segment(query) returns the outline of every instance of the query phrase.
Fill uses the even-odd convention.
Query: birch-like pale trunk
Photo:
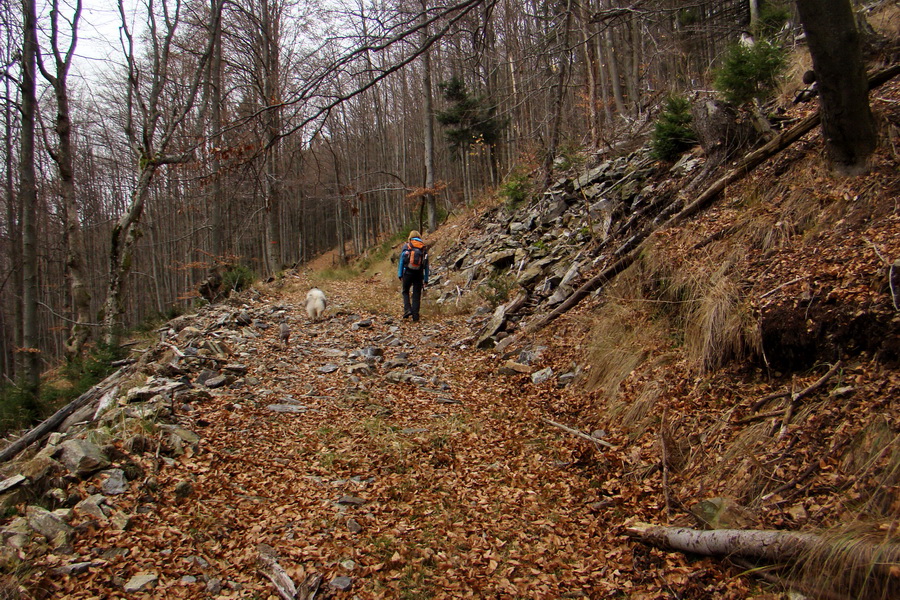
[[[136,56],[133,37],[128,27],[123,0],[119,0],[128,82],[125,131],[140,169],[126,209],[110,233],[109,268],[106,296],[101,313],[101,321],[105,342],[113,347],[119,345],[124,328],[123,317],[125,310],[124,290],[127,277],[131,269],[134,245],[139,235],[138,228],[154,177],[162,165],[183,163],[191,158],[192,149],[177,153],[170,153],[169,148],[178,129],[193,109],[207,71],[206,66],[215,45],[215,35],[210,35],[204,48],[199,54],[194,74],[177,97],[180,104],[166,106],[166,101],[177,102],[165,94],[169,79],[172,46],[180,19],[180,1],[176,0],[172,8],[163,3],[163,28],[161,32],[152,2],[148,8],[148,21],[151,67],[142,72]],[[210,19],[216,27],[221,14],[223,0],[217,0],[219,4]],[[201,106],[197,126],[202,127],[205,106]],[[151,80],[145,85],[140,79],[145,76]]]

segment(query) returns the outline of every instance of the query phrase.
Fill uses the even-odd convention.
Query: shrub
[[[497,273],[487,278],[477,289],[478,295],[490,305],[492,309],[502,304],[508,300],[511,292],[516,286],[515,279],[511,273]]]
[[[256,276],[251,269],[241,265],[236,265],[229,268],[223,275],[222,280],[224,289],[229,291],[240,291],[246,289],[255,281]]]
[[[530,181],[527,175],[518,171],[513,171],[500,187],[500,196],[505,200],[506,208],[513,210],[528,200],[530,193]]]
[[[674,160],[683,152],[697,143],[697,137],[690,125],[692,120],[689,101],[683,97],[672,95],[667,98],[665,107],[655,124],[652,136],[652,152],[655,157],[664,160]]]
[[[749,47],[741,44],[732,44],[727,51],[722,66],[716,71],[714,85],[723,95],[727,101],[739,105],[747,103],[753,100],[764,101],[775,94],[777,84],[787,65],[787,51],[778,43],[762,40]]]

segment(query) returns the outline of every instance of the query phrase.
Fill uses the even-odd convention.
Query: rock
[[[353,331],[360,329],[367,328],[371,328],[373,323],[371,319],[363,319],[352,324],[351,329]]]
[[[53,569],[53,573],[57,575],[62,575],[64,576],[76,574],[81,574],[87,572],[95,563],[88,561],[84,562],[78,562]]]
[[[25,517],[30,528],[50,540],[54,547],[58,547],[69,542],[74,531],[57,512],[51,512],[39,506],[27,506]]]
[[[502,375],[512,376],[524,374],[527,375],[531,375],[534,369],[528,365],[509,360],[498,369],[498,372]]]
[[[109,466],[110,463],[98,446],[81,439],[71,439],[60,444],[61,455],[60,459],[63,465],[73,473],[80,477],[84,477]]]
[[[352,586],[352,578],[345,576],[338,576],[329,582],[329,586],[339,591],[348,591]]]
[[[505,307],[502,305],[496,308],[490,320],[476,342],[476,347],[481,348],[486,348],[493,345],[493,337],[505,326],[506,318]]]
[[[365,504],[365,500],[361,498],[349,495],[345,495],[340,497],[337,501],[338,504],[345,505],[359,506]]]
[[[348,530],[352,533],[357,534],[362,532],[362,527],[355,519],[351,518],[347,520],[347,526]]]
[[[327,374],[332,373],[336,371],[340,368],[338,365],[330,364],[326,364],[316,370],[320,373]]]
[[[154,382],[150,384],[129,389],[126,395],[127,402],[144,402],[158,395],[170,397],[174,392],[188,386],[184,382],[175,380],[166,380],[159,382]]]
[[[7,546],[19,549],[24,548],[31,540],[34,530],[28,524],[27,519],[20,517],[16,517],[0,530],[0,534]]]
[[[119,495],[127,492],[128,486],[123,469],[111,469],[103,472],[109,477],[101,484],[101,491],[107,495]]]
[[[735,529],[752,528],[754,520],[748,510],[732,500],[727,498],[718,497],[699,502],[690,508],[690,512],[705,526],[710,529]]]
[[[347,373],[351,375],[365,376],[371,374],[372,370],[368,363],[362,362],[351,365],[347,367]]]
[[[123,590],[127,593],[133,593],[149,591],[155,587],[158,582],[158,576],[150,573],[142,573],[132,577],[124,586]]]
[[[226,375],[218,375],[205,381],[206,388],[215,389],[225,386],[228,382],[230,378]]]
[[[176,485],[174,489],[174,493],[176,498],[181,499],[185,498],[193,494],[193,487],[191,483],[186,481],[182,481]]]
[[[538,385],[542,384],[550,378],[553,374],[553,370],[550,366],[545,368],[532,374],[531,379],[533,384]]]
[[[222,591],[223,587],[223,582],[218,578],[213,578],[208,581],[206,585],[206,589],[207,593],[214,595],[218,595]]]
[[[107,521],[107,514],[102,508],[106,498],[100,494],[94,494],[78,503],[74,508],[75,512],[92,517],[102,522]]]
[[[117,512],[112,515],[109,520],[111,524],[116,530],[123,531],[127,530],[131,524],[131,519],[126,515]]]
[[[301,405],[291,404],[271,404],[266,406],[266,409],[274,412],[281,413],[294,413],[294,414],[307,412],[307,408]]]
[[[0,493],[6,492],[8,490],[28,480],[28,478],[22,474],[18,474],[8,478],[0,482]]]

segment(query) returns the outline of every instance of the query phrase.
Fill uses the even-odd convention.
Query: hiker
[[[410,318],[415,322],[419,321],[420,300],[423,288],[428,283],[429,275],[429,268],[427,247],[421,239],[418,231],[414,230],[409,233],[407,242],[402,245],[398,267],[398,277],[402,282],[402,293],[404,308],[403,318]]]

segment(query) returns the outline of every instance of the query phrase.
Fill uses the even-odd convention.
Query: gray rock
[[[296,414],[303,413],[307,412],[307,408],[301,405],[289,404],[271,404],[266,406],[266,409],[274,412],[281,413],[291,413]]]
[[[356,534],[362,532],[362,527],[355,519],[351,518],[347,522],[347,527],[350,532]]]
[[[71,439],[60,444],[61,455],[60,459],[63,465],[73,473],[80,477],[86,476],[99,470],[105,469],[110,463],[99,447],[82,439]]]
[[[101,485],[101,491],[107,495],[119,495],[127,492],[128,486],[123,469],[111,469],[104,472],[108,477]]]
[[[338,576],[329,582],[329,586],[339,591],[348,591],[352,586],[353,581],[350,577],[346,576]]]
[[[340,497],[337,501],[338,504],[345,505],[359,506],[367,502],[361,498],[349,495],[345,495]]]
[[[371,368],[368,363],[362,362],[348,366],[347,369],[348,374],[353,375],[363,376],[371,374]]]
[[[208,379],[205,383],[206,387],[213,389],[222,387],[228,383],[228,376],[224,375],[219,375]]]
[[[0,482],[0,494],[28,480],[28,478],[21,474],[19,474],[8,478]]]
[[[101,494],[94,494],[83,500],[76,505],[74,509],[76,513],[78,513],[90,516],[102,522],[107,521],[107,514],[103,509],[103,505],[105,502],[105,497]]]
[[[70,540],[74,531],[57,512],[51,512],[39,506],[27,506],[25,518],[29,527],[36,532],[42,535],[52,542],[54,546],[58,546],[61,537],[66,544]]]
[[[502,329],[506,322],[505,306],[501,305],[496,308],[490,320],[476,342],[476,347],[481,348],[486,348],[493,345],[493,337]]]
[[[547,368],[538,371],[532,374],[531,378],[533,384],[538,385],[542,384],[546,381],[553,375],[553,371],[552,367],[545,367]]]
[[[124,586],[123,590],[127,593],[133,593],[149,591],[155,587],[158,582],[158,577],[156,574],[146,573],[142,573],[132,577]]]
[[[336,371],[340,368],[338,365],[330,364],[326,364],[316,370],[320,373],[327,374],[332,373]]]

